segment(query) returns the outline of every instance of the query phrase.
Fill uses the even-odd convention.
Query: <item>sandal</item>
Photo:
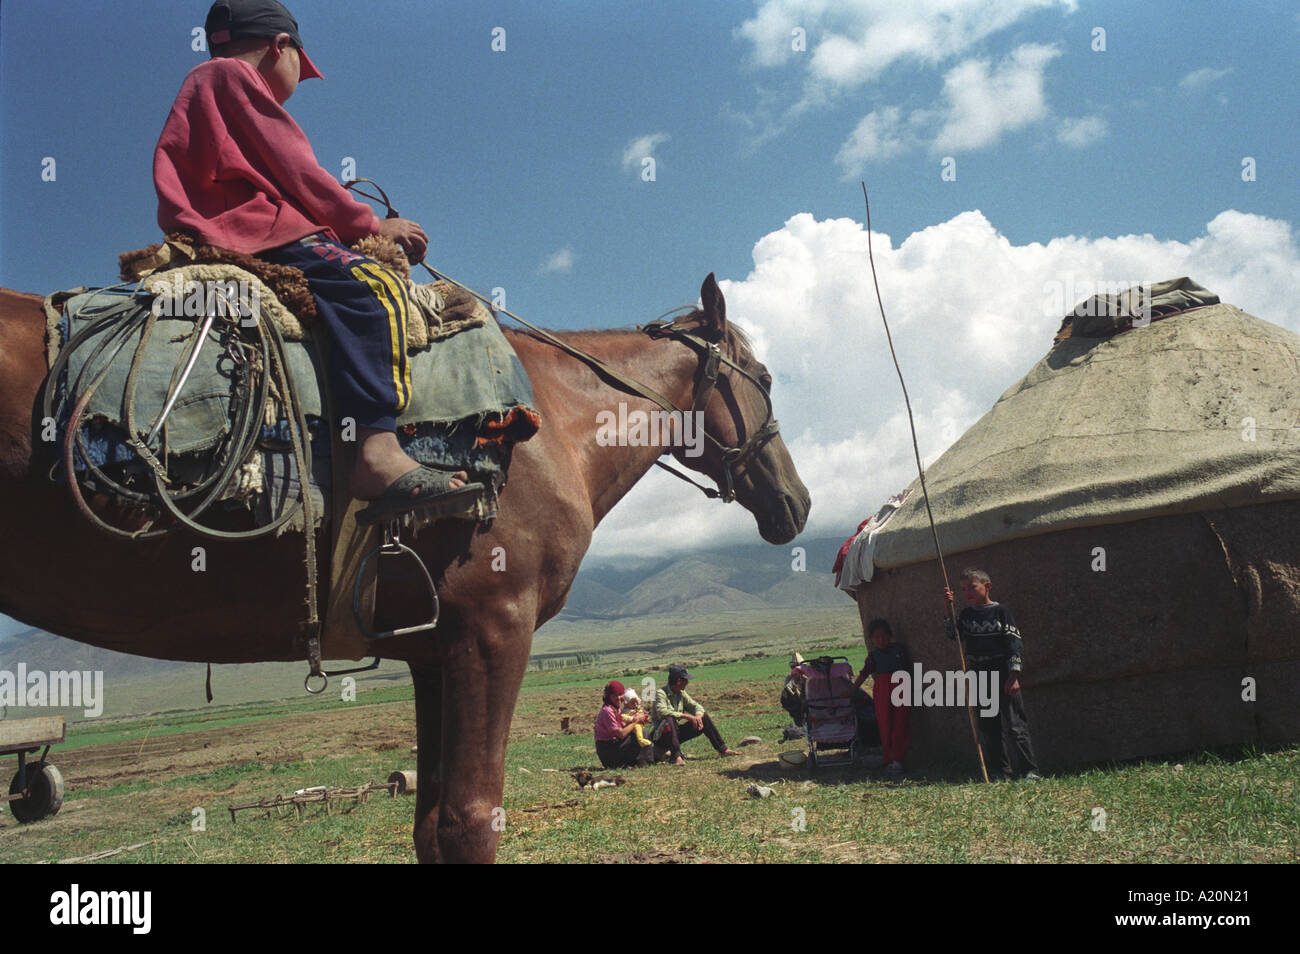
[[[386,518],[414,511],[433,519],[447,518],[476,519],[478,514],[478,503],[486,488],[480,483],[469,483],[457,488],[450,487],[452,474],[421,465],[398,478],[382,495],[356,514],[357,523],[364,525],[376,523]]]

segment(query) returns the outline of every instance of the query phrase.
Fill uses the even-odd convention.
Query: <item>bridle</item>
[[[744,463],[779,433],[779,423],[775,418],[768,386],[722,352],[716,340],[708,340],[676,325],[674,321],[656,320],[637,328],[653,340],[668,338],[686,344],[701,355],[701,365],[697,375],[691,410],[682,413],[704,412],[719,377],[720,365],[725,364],[753,383],[764,399],[766,410],[764,421],[745,442],[737,446],[727,446],[705,430],[703,436],[718,450],[723,472],[723,486],[721,491],[700,484],[684,473],[660,460],[656,460],[656,465],[698,488],[707,496],[728,503],[735,499],[733,469]],[[660,406],[671,412],[677,412],[676,408],[664,399]],[[647,394],[651,400],[659,401]]]
[[[466,291],[485,304],[495,315],[504,314],[526,327],[537,336],[587,364],[607,383],[649,400],[671,414],[685,415],[705,411],[720,374],[720,365],[725,364],[752,382],[764,398],[766,413],[764,421],[744,443],[734,447],[723,444],[705,430],[703,435],[719,452],[723,475],[722,490],[707,487],[659,459],[656,465],[701,490],[707,497],[729,503],[736,499],[733,470],[751,457],[779,432],[768,387],[721,351],[718,345],[722,333],[708,339],[676,324],[676,318],[667,320],[657,319],[637,328],[654,340],[667,338],[686,344],[701,355],[701,367],[697,372],[692,407],[685,412],[656,391],[613,368],[600,359],[568,344],[549,332],[521,318],[473,289],[434,269],[422,259],[416,265],[423,266],[435,279],[445,281]],[[400,217],[384,191],[374,180],[362,177],[347,182],[345,188],[373,201],[381,202],[387,207],[386,218]],[[362,183],[373,185],[380,195],[372,195],[357,187]]]

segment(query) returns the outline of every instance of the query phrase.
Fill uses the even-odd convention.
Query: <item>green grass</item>
[[[1038,783],[1017,782],[988,785],[960,778],[963,768],[895,783],[861,770],[827,770],[810,783],[802,771],[787,775],[767,762],[746,771],[715,757],[701,740],[686,747],[702,757],[679,770],[665,765],[622,773],[629,783],[621,788],[579,793],[566,773],[542,773],[543,769],[593,763],[586,737],[561,736],[515,742],[508,757],[506,811],[512,823],[501,843],[500,861],[609,861],[620,855],[717,861],[1088,862],[1092,863],[1300,861],[1300,792],[1295,781],[1300,764],[1300,748],[1231,759],[1205,753],[1182,765],[1147,761],[1060,775]],[[729,740],[752,733],[772,740],[784,720],[777,715],[719,719]],[[772,797],[757,801],[745,793],[752,780],[774,789]],[[1106,811],[1105,830],[1093,830],[1094,807]],[[726,686],[722,676],[709,675],[715,693]],[[562,806],[547,812],[524,811],[539,805]],[[763,747],[774,755],[782,746],[770,742]]]
[[[811,782],[803,771],[785,772],[776,766],[777,752],[798,744],[777,742],[786,719],[775,700],[786,667],[785,654],[758,647],[745,657],[714,661],[687,659],[706,702],[730,743],[752,734],[765,741],[744,751],[747,763],[716,758],[703,739],[687,744],[688,764],[619,772],[628,782],[619,788],[579,791],[569,771],[598,768],[589,731],[601,685],[613,676],[639,689],[642,676],[663,677],[631,656],[627,664],[537,672],[525,678],[507,760],[501,862],[689,860],[723,862],[1300,862],[1300,748],[1193,753],[1178,762],[1156,760],[1095,767],[1050,777],[1041,783],[977,784],[965,764],[895,782],[863,769],[824,770]],[[233,823],[226,806],[313,785],[358,785],[415,765],[407,744],[351,748],[298,718],[292,738],[282,738],[291,717],[352,707],[357,714],[338,724],[382,726],[413,742],[409,684],[362,691],[354,704],[317,699],[257,704],[75,727],[72,746],[122,742],[197,729],[239,728],[232,736],[248,745],[284,745],[283,761],[235,760],[215,768],[181,769],[69,791],[63,814],[27,827],[6,821],[0,832],[0,857],[13,862],[54,861],[141,842],[153,843],[102,863],[410,862],[413,798],[372,795],[367,803],[327,814],[321,805],[260,818],[250,810]],[[745,790],[753,781],[774,789],[770,799],[752,799]],[[857,651],[861,641],[830,633],[826,641]],[[191,831],[196,806],[206,811],[206,831]],[[560,714],[574,715],[575,734],[559,732]],[[1105,830],[1094,829],[1095,808],[1105,812]]]

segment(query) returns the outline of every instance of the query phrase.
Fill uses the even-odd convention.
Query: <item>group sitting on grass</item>
[[[670,760],[677,766],[686,764],[681,749],[682,744],[701,735],[705,736],[720,756],[733,756],[739,754],[728,747],[706,710],[685,692],[690,676],[683,665],[669,666],[667,687],[656,690],[649,714],[645,711],[636,692],[613,680],[605,686],[602,698],[603,703],[594,726],[596,750],[602,765],[607,768],[634,767],[654,761]],[[645,728],[651,726],[650,737],[646,739]]]

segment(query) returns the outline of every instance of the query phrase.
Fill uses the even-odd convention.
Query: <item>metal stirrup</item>
[[[381,639],[424,632],[434,629],[438,623],[440,604],[435,584],[424,562],[414,550],[402,543],[399,538],[399,517],[383,522],[383,542],[365,556],[357,570],[353,588],[353,613],[359,628],[367,639]],[[366,624],[361,611],[361,600],[362,582],[367,565],[375,556],[408,556],[418,566],[427,586],[432,602],[432,614],[430,620],[417,625],[382,631],[374,631]],[[377,563],[376,572],[378,581],[379,568]]]

